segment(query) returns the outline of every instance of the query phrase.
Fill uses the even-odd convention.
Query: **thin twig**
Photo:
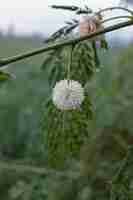
[[[130,158],[132,157],[132,153],[133,147],[131,146],[129,146],[126,154],[123,160],[121,161],[120,166],[117,171],[115,175],[113,177],[108,183],[110,188],[110,200],[112,200],[116,199],[114,195],[114,189],[116,183],[117,185],[119,180],[120,182],[120,177],[121,179],[124,175],[124,173],[127,169],[127,168],[129,165]]]
[[[113,20],[122,19],[131,19],[132,21],[133,17],[133,16],[127,16],[129,15],[125,16],[118,16],[109,18],[101,21],[101,23],[106,23]]]
[[[129,9],[122,7],[118,6],[116,7],[110,7],[103,9],[99,10],[101,11],[96,12],[96,14],[100,14],[107,11],[118,10],[122,10],[128,12],[132,15],[133,15],[133,11]]]
[[[65,171],[59,172],[61,171],[53,170],[51,168],[51,170],[44,167],[39,167],[26,164],[19,163],[21,164],[14,162],[16,161],[0,161],[0,171],[3,170],[8,170],[9,172],[13,172],[13,171],[21,174],[25,173],[26,174],[33,174],[38,176],[42,176],[44,175],[48,176],[55,175],[53,176],[57,175],[61,177],[65,177],[73,179],[75,179],[76,176],[77,178],[77,173],[75,173],[72,171]]]
[[[76,11],[76,14],[87,14],[92,13],[92,10],[90,9],[86,10],[88,9],[83,9],[79,7],[75,6],[65,6],[57,5],[53,5],[50,7],[57,9],[62,9],[72,11]],[[97,14],[101,14],[103,12],[115,10],[122,10],[128,12],[132,15],[133,15],[133,11],[127,8],[126,8],[119,6],[113,6],[115,7],[110,7],[102,9],[99,9],[101,10],[95,13]]]
[[[77,44],[79,42],[86,40],[91,39],[99,35],[103,34],[117,30],[121,28],[127,27],[133,25],[133,20],[130,20],[125,22],[119,23],[115,25],[110,26],[102,30],[97,31],[86,36],[82,37],[80,37],[63,42],[56,43],[52,45],[48,45],[44,47],[40,48],[39,49],[28,52],[11,57],[5,59],[1,59],[0,62],[0,67],[22,60],[36,55],[41,54],[45,52],[47,52],[51,50],[61,48],[59,47],[67,46],[73,44]]]
[[[92,10],[88,8],[89,9],[83,9],[79,7],[75,6],[68,6],[56,5],[52,5],[51,8],[57,9],[61,9],[70,11],[74,11],[77,12],[75,13],[79,15],[82,14],[87,14],[92,13]]]
[[[133,147],[129,147],[127,152],[126,155],[122,161],[120,166],[116,174],[112,179],[111,182],[112,184],[118,181],[120,177],[121,177],[123,172],[125,171],[127,167],[129,162],[130,156],[133,156],[131,155],[132,153]]]

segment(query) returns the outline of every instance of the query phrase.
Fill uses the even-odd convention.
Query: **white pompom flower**
[[[58,82],[57,82],[53,90],[53,97],[52,95],[53,102],[56,107],[61,110],[70,110],[80,108],[81,105],[85,97],[84,94],[84,89],[81,84],[77,81],[71,80],[62,80]]]

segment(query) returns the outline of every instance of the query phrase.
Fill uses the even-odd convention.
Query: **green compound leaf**
[[[72,60],[70,72],[70,78],[78,81],[84,85],[86,84],[86,83],[91,77],[95,71],[96,67],[95,54],[92,42],[81,42],[74,46],[72,56]],[[65,48],[67,47],[59,49],[58,49],[52,52],[45,57],[42,67],[43,70],[47,70],[48,72],[48,80],[51,88],[52,87],[53,87],[57,81],[61,80],[62,79],[66,79],[67,75],[67,71],[69,56],[68,58],[69,52],[71,47]]]
[[[44,111],[42,123],[42,129],[44,136],[45,143],[46,149],[48,153],[48,163],[53,167],[60,167],[64,165],[64,162],[70,158],[78,158],[81,147],[88,138],[89,136],[88,128],[90,120],[93,118],[93,113],[91,101],[89,96],[86,96],[84,101],[80,109],[67,111],[61,111],[56,108],[53,104],[51,99],[47,100],[44,107]],[[93,43],[89,41],[84,41],[75,45],[73,49],[72,56],[72,60],[70,68],[70,79],[78,81],[84,86],[91,78],[96,70],[95,52],[94,50]],[[47,57],[46,62],[44,61],[43,65],[43,69],[46,69],[48,65],[48,78],[50,87],[54,87],[57,81],[62,80],[67,78],[68,67],[69,59],[69,55],[70,47],[66,47],[59,50],[58,48],[57,52],[54,52],[52,56]]]
[[[0,71],[0,83],[10,79],[11,78],[11,74],[10,74],[6,72]]]
[[[88,80],[90,80],[90,79],[94,73],[96,68],[95,57],[95,53],[93,47],[92,42],[88,42],[84,41],[85,42],[80,42],[80,43],[76,45],[73,51],[73,55],[71,71],[71,79],[76,80],[85,85]]]
[[[45,141],[46,148],[48,149],[48,158],[49,164],[53,167],[61,166],[64,162],[66,160],[71,157],[78,157],[79,155],[80,148],[85,141],[89,136],[88,130],[89,122],[92,119],[93,115],[92,107],[90,101],[89,97],[86,97],[86,98],[82,106],[79,110],[75,110],[65,111],[63,112],[59,110],[53,105],[52,100],[49,100],[45,106],[44,123],[43,129],[46,130]]]
[[[104,39],[105,40],[101,40],[101,48],[106,50],[110,49],[109,48],[108,42]]]

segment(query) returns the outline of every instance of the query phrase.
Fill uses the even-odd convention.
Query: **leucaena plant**
[[[44,140],[46,144],[48,152],[48,161],[51,166],[59,166],[70,157],[75,158],[79,158],[79,152],[81,147],[88,138],[90,133],[88,131],[89,122],[93,117],[93,102],[91,102],[91,98],[85,90],[87,84],[96,72],[100,70],[100,61],[97,47],[100,49],[108,49],[108,43],[104,34],[108,32],[132,25],[133,25],[133,12],[126,8],[119,6],[106,8],[95,12],[87,6],[80,8],[76,6],[61,6],[53,5],[52,8],[57,9],[69,10],[81,16],[81,20],[76,19],[66,22],[65,26],[61,28],[50,36],[47,40],[44,41],[45,47],[8,58],[0,60],[0,67],[16,62],[41,53],[48,52],[45,57],[43,62],[42,69],[47,70],[49,83],[51,90],[50,97],[46,98],[42,124],[42,131],[44,135]],[[127,15],[119,16],[107,17],[106,13],[115,10],[122,10],[128,13]],[[105,23],[110,21],[114,21],[113,26],[105,26]],[[127,21],[119,23],[115,23],[116,19],[123,19]],[[77,37],[72,33],[75,28],[78,28]],[[8,74],[1,73],[2,77]]]
[[[52,167],[62,166],[64,162],[71,158],[77,158],[78,160],[80,150],[85,141],[89,140],[90,134],[88,130],[89,125],[93,119],[93,103],[85,88],[86,85],[97,71],[100,70],[100,58],[99,60],[97,45],[101,48],[108,49],[108,43],[103,33],[87,41],[81,41],[75,44],[72,44],[67,47],[63,47],[55,50],[52,52],[52,56],[49,54],[44,62],[42,67],[46,69],[48,66],[49,76],[49,83],[52,89],[52,93],[51,97],[47,102],[45,106],[44,113],[43,130],[44,134],[44,138],[48,152],[48,162]],[[73,30],[77,27],[77,34],[81,37],[85,37],[98,31],[103,31],[105,28],[104,23],[112,19],[104,19],[102,14],[102,10],[98,12],[94,13],[91,9],[87,8],[82,10],[82,9],[72,6],[73,7],[65,6],[58,6],[54,5],[53,8],[58,9],[63,9],[67,10],[76,11],[76,14],[81,14],[80,20],[74,19],[70,22],[66,22],[66,25],[53,34],[51,36],[46,42],[51,42],[56,41],[65,40],[69,38],[74,37]]]

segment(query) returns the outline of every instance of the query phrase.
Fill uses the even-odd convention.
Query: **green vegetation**
[[[41,72],[40,67],[43,61],[43,56],[39,56],[30,60],[28,59],[13,65],[6,69],[5,68],[5,72],[10,72],[14,78],[3,84],[1,84],[0,91],[0,110],[1,108],[0,116],[1,124],[0,128],[1,140],[1,154],[7,157],[16,159],[17,158],[26,158],[29,154],[36,153],[35,143],[37,142],[36,138],[38,138],[38,132],[40,113],[41,115],[42,104],[48,91],[48,84],[46,78],[46,74]],[[1,50],[1,57],[11,56],[19,52],[22,52],[31,48],[39,47],[39,40],[35,41],[31,38],[22,38],[18,37],[8,38],[0,38]],[[34,153],[30,149],[35,150]]]
[[[93,107],[93,119],[87,123],[87,128],[89,136],[80,152],[78,159],[69,159],[61,173],[56,170],[56,173],[46,175],[45,173],[33,173],[34,169],[25,169],[24,166],[38,167],[38,171],[47,168],[48,152],[45,145],[46,129],[42,135],[41,127],[46,125],[43,117],[46,111],[45,106],[46,101],[52,92],[49,84],[48,75],[53,63],[44,70],[41,67],[47,55],[42,55],[14,64],[4,71],[13,74],[16,78],[8,80],[0,85],[0,178],[0,199],[3,200],[63,200],[67,199],[92,200],[99,199],[104,200],[127,200],[131,200],[133,195],[132,190],[133,179],[132,170],[132,161],[133,125],[132,121],[133,105],[133,92],[132,94],[133,82],[132,76],[133,70],[132,66],[133,60],[133,47],[131,44],[128,48],[122,49],[110,49],[106,52],[99,52],[101,63],[100,71],[93,76],[88,82],[86,86],[86,90]],[[1,58],[14,55],[19,52],[32,49],[32,48],[41,46],[40,40],[29,38],[14,38],[0,37]],[[12,164],[16,164],[16,170],[13,170]],[[53,86],[56,80],[50,79]],[[1,164],[5,162],[10,167]],[[67,58],[64,63],[67,64]],[[56,65],[59,64],[57,59]],[[124,157],[128,158],[123,161]]]

